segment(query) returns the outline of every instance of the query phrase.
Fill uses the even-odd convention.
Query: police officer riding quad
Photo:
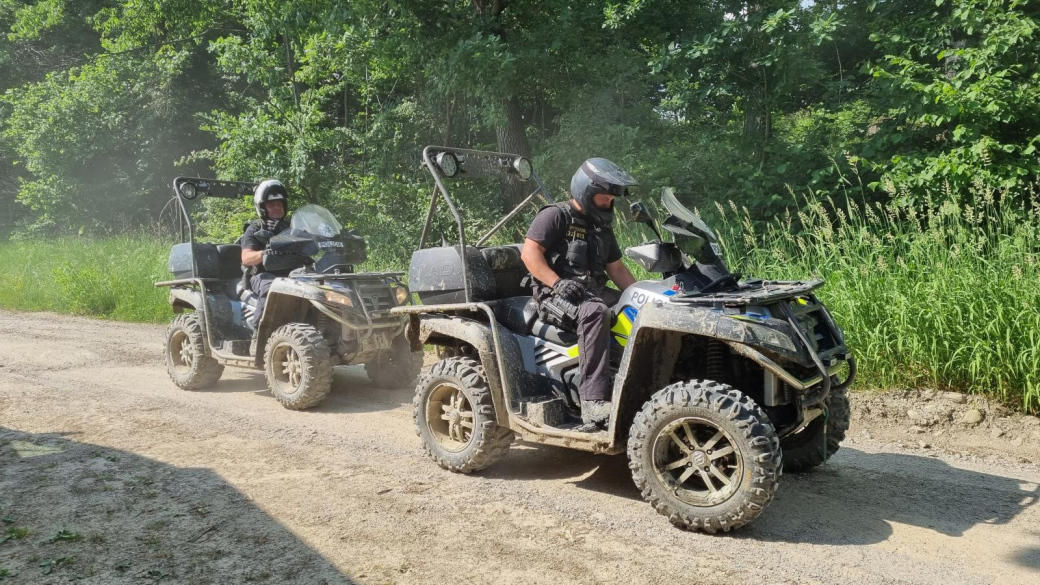
[[[526,276],[519,245],[485,246],[490,236],[538,195],[550,199],[529,161],[515,155],[430,146],[423,151],[424,161],[436,184],[424,233],[412,259],[409,285],[424,305],[394,308],[392,314],[408,314],[414,321],[407,333],[412,344],[436,344],[444,358],[420,378],[414,402],[414,419],[427,454],[445,469],[463,473],[484,469],[506,454],[516,434],[528,441],[609,454],[627,452],[633,479],[646,500],[679,527],[717,532],[737,528],[753,520],[772,500],[781,471],[782,454],[790,444],[799,468],[821,464],[836,449],[848,426],[847,388],[855,374],[855,363],[845,345],[842,332],[814,293],[824,282],[746,280],[726,269],[713,231],[666,190],[662,201],[670,214],[662,224],[674,241],[655,240],[624,251],[630,259],[663,278],[630,284],[613,307],[611,412],[605,430],[579,433],[582,423],[576,382],[579,350],[574,332],[546,322],[522,281]],[[485,236],[468,245],[462,218],[446,187],[448,179],[494,177],[504,173],[533,182],[533,192]],[[424,247],[439,198],[444,201],[458,226],[459,244]],[[632,204],[637,218],[654,227],[643,205]]]
[[[203,196],[233,198],[253,194],[259,184],[179,177],[173,182],[182,242],[172,247],[168,266],[175,279],[155,284],[170,288],[169,299],[175,313],[180,313],[170,325],[166,342],[166,365],[172,381],[185,390],[205,389],[217,382],[226,365],[265,370],[269,389],[284,407],[298,411],[318,404],[330,391],[334,365],[364,364],[370,378],[380,387],[397,388],[410,384],[421,369],[422,353],[413,353],[403,332],[408,318],[388,312],[393,308],[411,303],[401,272],[355,273],[354,266],[366,259],[365,241],[351,230],[345,230],[326,208],[305,204],[294,213],[288,228],[271,238],[261,260],[266,270],[288,276],[273,278],[262,313],[256,315],[257,295],[249,289],[248,271],[243,274],[241,245],[198,244],[186,203]]]

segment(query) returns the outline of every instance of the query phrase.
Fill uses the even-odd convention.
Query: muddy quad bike
[[[155,284],[170,288],[169,299],[175,313],[180,313],[169,327],[166,342],[166,365],[172,381],[185,390],[205,389],[218,381],[226,365],[265,370],[269,391],[289,410],[307,409],[321,402],[330,390],[334,365],[364,364],[371,381],[383,388],[400,388],[412,384],[422,365],[422,353],[413,353],[403,332],[408,318],[388,313],[394,307],[410,304],[410,294],[402,279],[404,272],[355,273],[354,266],[366,259],[365,241],[351,230],[346,232],[328,210],[316,205],[305,205],[293,213],[289,228],[271,239],[262,264],[268,271],[290,271],[289,276],[273,280],[262,315],[253,316],[258,299],[243,276],[240,244],[216,245],[195,242],[192,223],[185,202],[204,196],[233,198],[252,194],[256,184],[182,177],[173,180],[182,242],[172,247],[168,266],[175,279]],[[249,318],[254,317],[255,330]]]
[[[445,186],[448,178],[488,176],[500,171],[536,181],[537,189],[492,230],[492,234],[537,195],[550,199],[529,162],[514,155],[430,146],[424,150],[424,162],[437,184],[427,221],[429,227],[439,197],[444,199],[457,224],[460,244],[425,248],[426,230],[412,259],[409,285],[424,305],[395,308],[392,313],[410,315],[409,342],[436,345],[444,358],[420,378],[414,401],[414,419],[426,453],[444,469],[464,473],[484,469],[506,454],[516,435],[527,441],[609,454],[627,452],[634,482],[650,505],[680,527],[714,532],[735,529],[755,519],[774,497],[784,456],[803,469],[820,464],[836,450],[848,426],[847,388],[855,374],[855,363],[844,343],[843,333],[813,293],[823,282],[744,280],[726,269],[714,232],[666,190],[663,201],[670,214],[662,226],[674,236],[627,249],[625,255],[662,279],[641,281],[625,290],[613,308],[612,413],[607,430],[591,433],[575,431],[580,424],[577,334],[541,320],[536,304],[521,283],[527,274],[518,245],[483,247],[490,234],[467,246],[463,221]],[[635,218],[655,227],[644,206],[633,204]]]

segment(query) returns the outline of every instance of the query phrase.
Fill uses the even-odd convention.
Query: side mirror
[[[642,202],[637,201],[630,204],[630,214],[633,221],[647,225],[657,237],[659,241],[663,242],[663,238],[655,226],[651,213]]]
[[[644,204],[639,201],[631,203],[630,207],[631,217],[633,221],[640,223],[648,223],[652,222],[651,214]]]

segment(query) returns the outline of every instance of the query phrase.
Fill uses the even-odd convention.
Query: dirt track
[[[215,390],[191,393],[179,390],[167,378],[162,361],[163,327],[112,323],[44,314],[0,313],[0,583],[141,583],[337,582],[696,583],[1040,583],[1040,441],[1019,443],[1016,456],[1001,456],[991,445],[965,449],[967,456],[940,449],[901,448],[893,427],[854,419],[850,442],[815,474],[783,476],[776,500],[757,521],[732,536],[709,536],[678,531],[642,501],[632,485],[625,459],[517,444],[503,461],[477,476],[460,476],[443,471],[423,457],[411,420],[411,388],[385,392],[371,386],[360,369],[340,368],[330,398],[313,412],[287,412],[265,392],[261,374],[229,368]]]

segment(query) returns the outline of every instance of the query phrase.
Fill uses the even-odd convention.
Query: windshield
[[[342,226],[328,210],[318,205],[308,204],[295,211],[292,215],[290,227],[290,231],[297,237],[307,234],[328,238],[334,238],[342,232]]]
[[[718,239],[713,232],[698,216],[681,204],[675,196],[672,188],[664,188],[662,191],[662,202],[667,210],[675,217],[691,224],[695,227],[704,231],[713,239]]]
[[[270,241],[271,249],[280,252],[291,252],[313,257],[324,251],[334,251],[345,258],[348,263],[360,263],[366,259],[365,244],[364,239],[352,230],[344,231],[341,223],[326,209],[318,205],[308,204],[295,211],[291,216],[290,228],[281,232]]]

